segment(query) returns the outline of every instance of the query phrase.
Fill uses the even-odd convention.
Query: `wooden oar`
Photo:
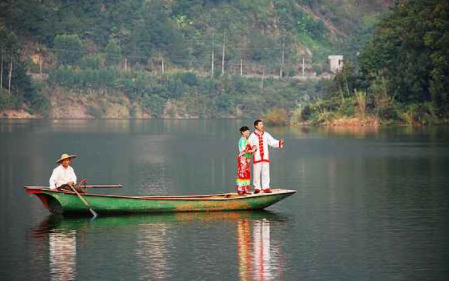
[[[80,199],[86,206],[92,214],[93,215],[93,219],[97,217],[98,215],[91,207],[88,203],[79,193],[72,184],[71,187],[70,185],[71,189],[75,192]]]
[[[81,186],[84,188],[121,188],[124,186],[120,185],[99,185],[95,184],[97,185],[89,185]]]

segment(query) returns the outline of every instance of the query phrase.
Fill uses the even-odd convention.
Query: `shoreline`
[[[162,114],[157,117],[152,116],[149,114],[142,112],[136,116],[131,117],[129,112],[121,114],[106,114],[103,116],[95,116],[90,114],[85,110],[76,110],[65,112],[62,107],[56,107],[49,110],[49,114],[46,116],[40,113],[32,114],[23,108],[19,109],[6,109],[0,112],[0,120],[29,120],[38,119],[42,120],[46,119],[51,120],[153,120],[190,120],[213,119],[237,119],[260,118],[264,119],[266,124],[273,127],[311,127],[336,128],[340,127],[349,128],[373,128],[397,126],[400,127],[420,127],[449,125],[449,119],[439,119],[434,122],[425,124],[415,120],[409,124],[403,120],[384,120],[374,115],[343,116],[334,119],[322,120],[293,121],[287,114],[284,118],[288,118],[281,123],[274,121],[270,122],[268,116],[259,116],[253,117],[243,116],[239,116],[231,114],[227,115],[218,115],[207,117],[195,115],[175,113],[176,114]],[[290,118],[290,122],[286,121]]]
[[[431,124],[422,124],[418,123],[410,124],[403,122],[387,121],[389,122],[359,122],[362,120],[367,121],[363,119],[353,118],[348,118],[346,117],[323,123],[315,124],[312,122],[308,122],[290,123],[285,125],[267,124],[271,127],[286,127],[309,128],[315,127],[316,128],[329,128],[376,129],[390,127],[419,127],[442,126],[449,125],[449,120],[441,120],[437,123]],[[0,113],[0,120],[195,120],[218,119],[248,119],[248,117],[241,117],[231,116],[215,118],[189,117],[127,117],[98,117],[84,116],[63,118],[57,117],[45,117],[39,114],[31,114],[23,110],[18,111],[10,115],[8,114],[11,110],[6,110]],[[7,115],[5,118],[5,112]]]

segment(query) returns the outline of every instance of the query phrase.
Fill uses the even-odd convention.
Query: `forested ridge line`
[[[274,112],[285,112],[285,119],[294,123],[324,123],[340,117],[373,116],[379,120],[428,123],[447,116],[447,84],[446,22],[447,3],[438,0],[380,1],[343,0],[333,1],[286,0],[270,1],[227,0],[159,1],[130,0],[126,1],[94,0],[70,1],[63,0],[27,1],[4,0],[0,3],[1,87],[0,110],[17,108],[51,117],[60,117],[54,109],[71,103],[81,104],[84,117],[110,117],[110,106],[117,105],[123,117],[166,117],[259,116]],[[331,73],[327,61],[327,55],[344,54],[346,67],[331,81],[304,79]]]

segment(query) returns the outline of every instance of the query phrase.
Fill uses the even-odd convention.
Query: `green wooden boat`
[[[295,190],[276,189],[272,189],[272,193],[263,193],[240,196],[235,193],[228,193],[208,195],[174,196],[132,196],[112,195],[93,193],[83,193],[82,196],[88,202],[92,209],[100,215],[115,214],[148,213],[177,212],[195,212],[251,210],[261,210],[278,202],[295,193]],[[42,186],[25,186],[27,193],[34,194],[41,200],[43,204],[51,213],[67,215],[76,214],[89,214],[89,210],[86,206],[74,192],[53,190]]]

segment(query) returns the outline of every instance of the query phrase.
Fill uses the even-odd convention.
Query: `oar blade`
[[[91,208],[89,208],[89,209],[93,216],[92,219],[96,219],[94,218],[98,217],[98,214]]]

